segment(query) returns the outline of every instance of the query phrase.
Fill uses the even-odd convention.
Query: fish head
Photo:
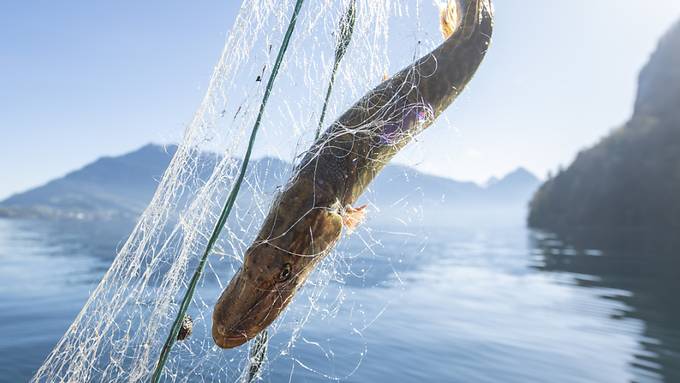
[[[288,229],[278,232],[272,231],[276,220],[267,223],[259,238],[246,252],[243,265],[220,296],[213,312],[212,334],[217,346],[224,348],[233,348],[241,345],[254,337],[268,326],[282,313],[319,262],[341,235],[343,224],[343,216],[338,213],[339,207],[328,209],[312,209],[301,217],[293,217],[287,221],[292,223],[282,226]],[[287,210],[297,210],[284,207],[274,216],[280,219],[285,215]]]
[[[244,259],[244,263],[220,297],[213,313],[212,335],[217,345],[222,348],[233,348],[241,345],[254,337],[272,323],[289,304],[299,287],[306,280],[315,258],[288,254],[269,243],[265,242],[256,245],[249,250]]]

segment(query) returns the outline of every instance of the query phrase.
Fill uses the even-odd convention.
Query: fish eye
[[[281,271],[278,276],[278,281],[283,282],[287,280],[291,277],[292,273],[292,267],[290,263],[286,263],[283,267]]]

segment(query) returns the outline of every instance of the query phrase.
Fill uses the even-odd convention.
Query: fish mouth
[[[238,347],[253,338],[271,324],[285,308],[293,294],[293,289],[283,286],[277,286],[273,284],[266,286],[249,279],[241,269],[223,292],[215,306],[212,317],[212,335],[215,342],[220,348],[226,349]]]
[[[247,342],[249,338],[245,336],[231,337],[220,337],[218,342],[217,338],[213,334],[216,344],[221,348],[226,349],[235,348],[242,345]]]

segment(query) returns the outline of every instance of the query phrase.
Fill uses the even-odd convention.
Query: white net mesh
[[[294,0],[244,0],[205,96],[151,202],[112,265],[76,319],[35,376],[33,381],[148,381],[154,369],[188,283],[210,235],[238,171],[246,137],[252,128],[270,71],[293,8]],[[259,161],[248,175],[235,209],[212,255],[188,312],[193,319],[193,334],[186,340],[175,344],[163,373],[163,381],[235,382],[249,374],[249,347],[225,351],[215,347],[210,333],[212,309],[219,295],[242,262],[243,252],[255,237],[278,186],[285,183],[300,154],[311,144],[332,69],[338,27],[349,1],[306,0],[267,110],[256,147],[287,161]],[[360,364],[366,349],[335,350],[331,341],[304,336],[304,326],[308,321],[332,318],[348,301],[339,283],[329,286],[329,281],[342,281],[357,251],[369,252],[378,243],[370,238],[370,231],[355,233],[366,246],[351,253],[332,252],[319,266],[291,307],[270,327],[267,356],[260,373],[277,381],[303,371],[334,380],[349,376]],[[326,119],[327,123],[381,81],[390,68],[388,48],[394,49],[404,61],[395,64],[402,66],[435,44],[420,29],[420,12],[423,7],[435,8],[431,2],[399,0],[359,0],[353,38],[339,70]],[[375,318],[350,305],[355,323],[334,324],[347,327],[347,336],[361,337],[361,328]],[[291,370],[284,374],[267,367],[283,359],[293,361]],[[402,26],[396,42],[388,32],[395,22]],[[297,353],[297,344],[316,352]]]

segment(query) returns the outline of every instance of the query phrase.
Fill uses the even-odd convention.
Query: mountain
[[[171,146],[166,148],[155,145],[146,145],[138,150],[122,156],[114,157],[103,157],[77,170],[44,185],[10,197],[0,203],[0,207],[6,216],[36,216],[101,218],[121,216],[135,216],[145,207],[177,147]]]
[[[0,203],[0,216],[11,217],[69,218],[84,219],[135,219],[150,200],[171,158],[177,150],[176,146],[161,146],[150,144],[135,151],[116,157],[105,157],[44,185],[10,197]],[[413,215],[415,210],[432,212],[431,217],[442,215],[444,211],[459,212],[464,210],[493,209],[497,210],[510,209],[522,210],[539,183],[538,179],[524,169],[519,169],[487,187],[426,174],[402,165],[389,165],[382,171],[359,203],[369,203],[372,210],[379,212],[382,217],[406,212],[405,216]],[[251,162],[247,179],[257,182],[246,182],[248,188],[256,187],[273,196],[277,188],[288,179],[292,165],[276,158],[266,157]],[[203,164],[198,179],[205,181],[220,158],[215,154],[206,153],[198,162]],[[241,192],[238,203],[245,206],[253,192]]]
[[[624,126],[614,131],[594,146],[580,152],[570,166],[545,182],[536,193],[530,205],[529,226],[557,230],[580,227],[619,228],[680,228],[680,22],[664,36],[639,76],[638,92],[633,115]]]

